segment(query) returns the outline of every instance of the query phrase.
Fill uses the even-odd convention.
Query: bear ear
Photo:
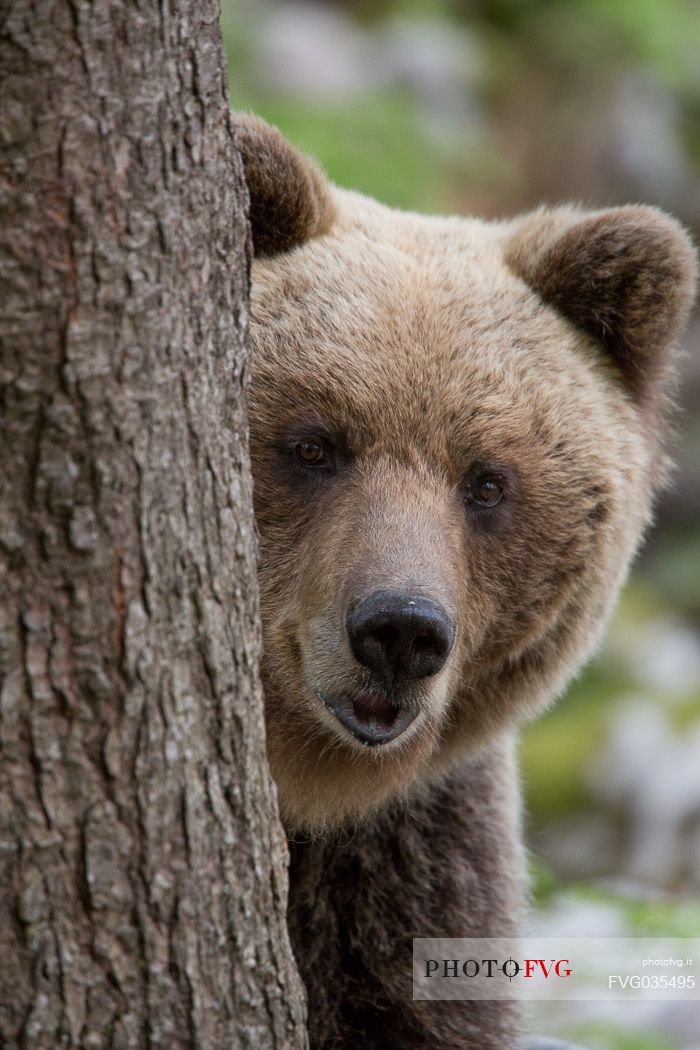
[[[324,174],[313,161],[296,151],[277,129],[254,115],[237,114],[235,118],[238,145],[241,152],[250,196],[250,216],[255,256],[267,256],[286,251],[328,230],[335,218],[329,183]]]
[[[652,395],[667,376],[671,348],[685,325],[694,297],[697,267],[695,253],[687,234],[673,218],[651,207],[629,206],[594,212],[568,208],[537,211],[519,221],[506,249],[506,261],[544,300],[601,343],[616,364],[630,392],[639,402]]]

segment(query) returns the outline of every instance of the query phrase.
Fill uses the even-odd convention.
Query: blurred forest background
[[[547,202],[575,199],[591,206],[643,201],[667,208],[700,237],[700,2],[694,0],[378,0],[314,3],[222,0],[233,108],[250,108],[278,125],[292,140],[319,159],[335,181],[403,209],[500,217]],[[697,316],[686,339],[673,482],[660,502],[655,527],[636,565],[602,652],[555,709],[528,729],[523,740],[522,759],[536,900],[535,926],[555,936],[700,935],[700,402],[700,320]],[[641,1005],[569,1004],[566,1017],[538,1015],[537,1025],[603,1050],[691,1050],[700,1048],[698,1012],[663,1003]]]

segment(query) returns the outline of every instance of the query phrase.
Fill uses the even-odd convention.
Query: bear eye
[[[295,455],[297,460],[302,466],[310,468],[327,467],[332,465],[330,452],[325,443],[317,439],[309,439],[298,443],[295,447]]]
[[[504,490],[503,480],[499,476],[485,473],[478,476],[468,484],[466,495],[466,501],[481,507],[489,509],[496,507],[502,499]]]
[[[503,495],[503,491],[502,487],[497,480],[491,477],[486,477],[479,480],[474,490],[473,497],[478,504],[488,507],[494,507],[499,503]]]

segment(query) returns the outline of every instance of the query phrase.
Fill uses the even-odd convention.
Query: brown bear
[[[238,134],[249,187],[254,256],[252,275],[250,430],[260,562],[268,750],[291,850],[289,925],[307,991],[312,1047],[351,1050],[489,1050],[516,1045],[519,1012],[509,1004],[412,1001],[412,937],[513,935],[518,931],[525,895],[515,748],[517,727],[552,702],[595,647],[650,515],[652,500],[667,471],[663,447],[676,341],[690,311],[696,262],[688,237],[675,221],[654,208],[636,206],[589,212],[572,206],[541,210],[503,222],[403,213],[331,184],[318,168],[257,117],[241,117]]]

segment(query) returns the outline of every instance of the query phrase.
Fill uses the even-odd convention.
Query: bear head
[[[676,341],[691,308],[696,260],[687,235],[675,221],[652,207],[630,206],[592,212],[571,206],[540,210],[503,223],[402,213],[335,186],[273,128],[254,117],[240,117],[238,132],[249,188],[254,260],[252,271],[250,423],[256,518],[261,542],[260,576],[268,749],[287,827],[311,830],[363,818],[389,799],[438,776],[553,700],[594,648],[645,527],[666,468],[663,444]]]

